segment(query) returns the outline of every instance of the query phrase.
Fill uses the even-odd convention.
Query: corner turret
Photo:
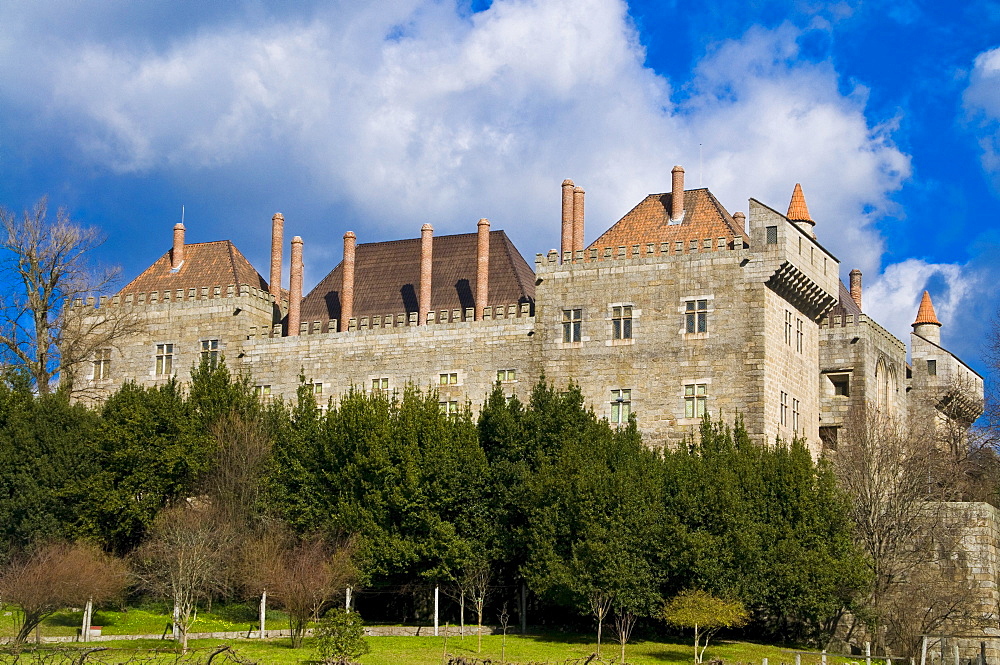
[[[928,291],[924,290],[923,294],[916,318],[912,325],[914,333],[926,340],[940,346],[940,330],[942,325],[936,316]]]

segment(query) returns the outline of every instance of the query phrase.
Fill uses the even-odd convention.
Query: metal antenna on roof
[[[185,223],[184,222],[185,216],[185,207],[182,203],[182,215],[181,224]]]

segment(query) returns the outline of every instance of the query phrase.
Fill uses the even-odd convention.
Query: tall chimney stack
[[[185,230],[183,223],[176,223],[173,228],[173,244],[171,252],[171,270],[178,270],[184,260]]]
[[[573,238],[572,249],[574,253],[584,248],[584,204],[585,192],[583,188],[578,186],[573,188]]]
[[[303,265],[302,256],[303,242],[300,236],[294,236],[291,243],[290,290],[287,322],[287,336],[298,336],[301,318],[300,313],[302,295],[303,273]]]
[[[479,220],[477,227],[477,264],[475,306],[475,320],[482,320],[485,306],[487,305],[489,280],[489,260],[490,222],[484,218]]]
[[[421,229],[420,264],[420,279],[418,301],[418,325],[426,325],[428,312],[431,304],[433,234],[433,227],[428,223],[424,223]]]
[[[850,284],[850,294],[852,299],[857,305],[859,309],[862,309],[862,272],[858,269],[852,269],[849,274]]]
[[[282,213],[275,213],[272,217],[272,231],[271,260],[269,286],[269,292],[273,296],[275,301],[280,307],[281,299],[281,279],[282,263],[283,241],[283,229],[284,219]]]
[[[562,182],[562,214],[560,262],[565,252],[572,251],[573,247],[574,199],[574,184],[572,180],[567,179]]]
[[[672,168],[672,181],[671,204],[670,223],[674,224],[678,224],[682,222],[684,217],[684,170],[682,166],[677,165]]]
[[[341,307],[339,328],[342,332],[348,330],[350,320],[353,314],[355,254],[356,236],[353,231],[348,231],[343,235],[344,247],[344,254],[342,270],[342,281],[340,299]]]

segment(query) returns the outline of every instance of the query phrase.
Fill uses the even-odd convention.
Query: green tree
[[[86,530],[115,552],[125,553],[136,547],[159,512],[171,502],[192,495],[199,475],[208,468],[213,444],[206,432],[201,430],[178,383],[172,379],[160,386],[147,388],[128,382],[105,403],[101,411],[101,422],[96,431],[94,448],[99,471],[88,480],[89,501],[85,511]]]
[[[665,604],[661,611],[661,618],[671,624],[681,628],[694,629],[694,663],[702,663],[704,652],[711,637],[720,629],[743,626],[750,616],[740,601],[717,598],[702,590],[691,589],[683,591]]]

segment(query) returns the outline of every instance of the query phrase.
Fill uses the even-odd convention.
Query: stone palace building
[[[284,218],[273,215],[270,278],[265,280],[229,240],[187,244],[183,224],[174,226],[172,247],[116,295],[78,306],[88,318],[124,309],[140,317],[145,331],[99,351],[84,383],[90,398],[100,399],[128,380],[153,386],[175,376],[184,381],[201,358],[224,356],[230,367],[250,374],[261,395],[292,399],[303,374],[322,404],[351,388],[397,392],[409,383],[438,390],[442,410],[455,413],[469,400],[475,410],[498,380],[505,391],[524,399],[541,375],[558,386],[577,381],[590,407],[616,424],[633,415],[650,445],[666,445],[692,432],[706,411],[730,421],[739,413],[757,441],[803,435],[814,454],[836,445],[853,407],[863,405],[906,419],[921,409],[938,417],[970,423],[981,413],[983,379],[940,343],[940,328],[929,295],[925,293],[910,334],[910,350],[863,309],[861,273],[853,269],[847,287],[840,280],[840,261],[819,242],[801,188],[796,185],[786,214],[751,198],[747,215],[728,212],[708,189],[684,190],[684,169],[674,167],[670,192],[650,194],[589,245],[584,245],[584,191],[568,179],[562,183],[561,250],[536,255],[529,264],[503,231],[481,219],[475,233],[439,236],[425,223],[418,238],[357,244],[354,232],[344,234],[344,259],[309,292],[302,294],[302,238],[291,238],[290,287],[281,287]]]

